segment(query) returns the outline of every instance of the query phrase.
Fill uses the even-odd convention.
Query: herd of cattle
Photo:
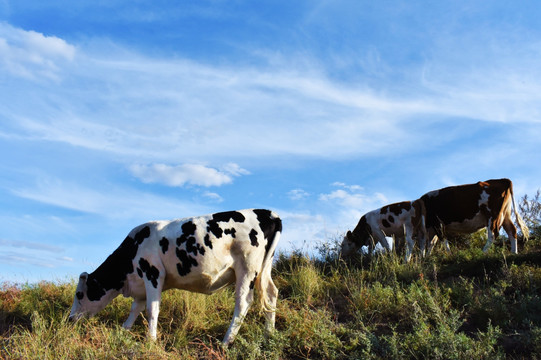
[[[499,229],[503,226],[511,243],[511,251],[517,254],[517,231],[511,217],[511,207],[525,240],[529,235],[529,231],[516,208],[511,179],[497,179],[484,181],[473,184],[448,187],[426,193],[417,200],[394,203],[372,211],[362,216],[356,227],[352,232],[348,231],[342,244],[342,255],[348,257],[362,246],[368,246],[370,252],[378,242],[389,251],[389,245],[385,238],[387,236],[406,240],[406,251],[405,260],[409,261],[413,251],[414,239],[418,240],[422,255],[429,254],[438,239],[444,239],[448,250],[446,235],[469,234],[487,227],[487,241],[483,250],[487,251],[495,238],[499,236]]]
[[[267,332],[274,328],[278,291],[271,278],[272,260],[282,229],[281,219],[271,210],[250,209],[168,221],[154,221],[143,224],[133,229],[118,248],[92,273],[81,273],[70,315],[72,320],[94,315],[120,294],[134,299],[129,315],[123,326],[127,329],[131,328],[139,314],[146,309],[148,317],[149,336],[155,340],[157,332],[157,322],[162,291],[173,288],[209,294],[235,283],[235,307],[232,321],[223,340],[225,346],[232,342],[254,298],[254,289],[258,290],[260,302],[265,314]],[[342,245],[342,255],[350,255],[365,244],[372,250],[377,242],[388,248],[385,236],[404,238],[407,244],[406,261],[410,259],[416,238],[423,254],[428,242],[428,254],[438,238],[445,239],[446,234],[474,232],[484,227],[488,227],[488,239],[484,249],[488,249],[502,225],[510,238],[512,252],[517,253],[517,231],[511,219],[511,204],[524,237],[528,237],[528,230],[515,208],[511,180],[501,179],[450,187],[427,193],[417,200],[388,205],[365,214],[352,232],[348,231]]]

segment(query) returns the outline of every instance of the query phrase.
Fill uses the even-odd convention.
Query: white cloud
[[[0,239],[0,245],[3,247],[24,248],[32,250],[46,251],[52,253],[58,253],[64,250],[60,247],[56,246],[42,243],[25,241],[17,241],[2,239]]]
[[[61,39],[54,36],[49,36],[33,31],[26,31],[12,26],[4,22],[0,22],[0,67],[17,76],[33,79],[42,77],[57,80],[61,70],[61,66],[64,61],[70,61],[74,59],[76,51],[74,46]]]
[[[317,245],[327,240],[326,223],[324,216],[320,214],[314,214],[306,212],[293,212],[285,210],[277,210],[283,222],[283,226],[284,230],[278,246],[278,251],[291,251],[291,249],[300,250],[304,252],[313,253]]]
[[[223,202],[224,200],[219,194],[212,192],[204,192],[202,196],[212,201],[219,203]]]
[[[43,268],[56,268],[72,262],[74,261],[71,257],[59,255],[65,251],[65,249],[61,247],[44,243],[27,241],[19,241],[0,239],[0,259],[5,264],[9,264],[12,266],[18,266],[23,267],[27,264],[34,265]]]
[[[283,209],[277,209],[284,223],[284,232],[279,249],[297,249],[312,254],[316,254],[316,248],[323,243],[336,241],[340,242],[345,231],[353,227],[364,213],[387,203],[386,196],[378,192],[370,194],[366,192],[362,186],[345,184],[341,182],[336,182],[331,185],[334,189],[328,193],[319,194],[316,202],[310,206],[311,211],[300,211],[296,212]],[[294,189],[287,194],[294,200],[307,195],[303,189]]]
[[[379,207],[387,202],[387,198],[383,194],[378,192],[368,195],[362,192],[364,189],[358,185],[349,185],[342,183],[336,182],[331,185],[340,188],[329,192],[331,193],[320,194],[319,199],[324,202],[333,203],[346,208],[355,209],[363,209],[369,212],[369,208],[374,206]]]
[[[310,195],[309,193],[302,189],[294,189],[290,191],[287,194],[290,199],[296,201],[305,199],[309,197]]]
[[[126,188],[111,187],[106,189],[91,188],[80,184],[72,183],[53,178],[40,178],[34,186],[27,186],[12,190],[13,194],[19,197],[63,208],[101,216],[110,219],[130,219],[134,221],[147,221],[151,219],[166,219],[183,217],[212,212],[205,206],[180,199],[155,195]]]
[[[315,61],[307,59],[304,67],[293,66],[285,59],[259,67],[239,67],[202,64],[185,59],[153,59],[110,45],[92,54],[95,49],[77,48],[77,65],[66,69],[74,83],[86,86],[46,87],[48,102],[40,94],[32,95],[24,83],[17,84],[28,97],[16,112],[0,109],[0,115],[11,121],[12,133],[19,138],[24,135],[31,140],[48,140],[119,155],[125,163],[150,162],[169,164],[187,158],[194,163],[213,163],[234,158],[257,159],[285,155],[330,158],[407,154],[422,147],[443,146],[456,138],[452,131],[440,131],[446,117],[466,117],[474,120],[531,122],[540,120],[539,85],[517,72],[505,80],[497,81],[513,64],[482,68],[481,75],[475,76],[436,57],[424,64],[424,77],[393,92],[376,91],[365,85],[337,81],[326,75]],[[226,183],[234,176],[245,175],[246,171],[234,164],[216,168],[207,184]],[[66,60],[74,57],[74,46],[36,34],[30,44],[50,41],[54,53]],[[155,179],[147,174],[147,181],[167,181],[174,184],[191,183],[183,178],[184,169],[162,169],[162,178]],[[20,100],[6,91],[4,102],[16,105]],[[534,66],[528,63],[521,68],[525,74]],[[25,31],[4,25],[12,31]]]
[[[234,176],[247,175],[251,173],[247,170],[242,168],[237,164],[233,163],[229,163],[225,165],[220,168],[225,172]]]
[[[142,165],[136,164],[129,167],[134,175],[146,183],[156,183],[180,187],[188,184],[208,187],[213,186],[219,186],[231,183],[234,176],[239,176],[243,174],[248,174],[248,171],[241,168],[236,164],[228,164],[224,167],[224,171],[220,171],[213,168],[197,164],[185,164],[173,166],[162,164]]]

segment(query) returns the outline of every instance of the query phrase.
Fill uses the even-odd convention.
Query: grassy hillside
[[[231,320],[234,304],[232,288],[210,296],[175,290],[164,293],[159,322],[159,340],[155,343],[145,340],[146,320],[140,317],[131,331],[122,330],[121,325],[129,313],[130,300],[119,297],[96,317],[73,324],[67,321],[75,287],[75,283],[44,283],[18,286],[3,284],[0,290],[0,359],[89,359],[104,358],[127,359],[369,359],[456,359],[541,358],[541,239],[537,236],[521,247],[519,255],[511,255],[498,244],[486,254],[481,252],[483,238],[478,233],[461,246],[455,244],[449,256],[439,247],[431,258],[404,263],[395,255],[358,258],[348,263],[337,260],[331,243],[323,246],[318,259],[310,259],[301,254],[279,255],[274,270],[274,279],[280,291],[277,314],[277,331],[268,339],[264,333],[264,319],[254,303],[234,344],[226,351],[219,344]]]

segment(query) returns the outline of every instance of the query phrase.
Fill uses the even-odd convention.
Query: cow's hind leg
[[[273,331],[275,324],[275,318],[276,304],[278,296],[278,290],[271,278],[271,265],[269,265],[263,272],[258,280],[256,280],[256,286],[259,296],[262,308],[265,314],[266,320],[266,329],[267,333],[271,333]]]
[[[518,253],[517,242],[517,231],[515,226],[510,218],[506,218],[503,223],[503,227],[507,234],[511,244],[511,251],[514,255]]]
[[[254,288],[257,274],[254,272],[248,272],[244,271],[241,275],[237,271],[236,279],[235,302],[235,308],[233,318],[229,328],[223,340],[223,344],[227,346],[232,342],[237,334],[249,308],[254,299]]]
[[[406,248],[405,261],[407,264],[410,260],[413,252],[414,247],[413,234],[413,228],[409,223],[408,225],[404,225],[404,236],[406,244]]]
[[[134,299],[129,315],[127,319],[124,323],[123,326],[124,328],[130,330],[138,316],[144,309],[146,304],[145,300]]]

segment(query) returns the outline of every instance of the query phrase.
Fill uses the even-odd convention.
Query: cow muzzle
[[[76,322],[82,318],[85,317],[85,313],[71,313],[69,316],[68,320],[73,323]]]

